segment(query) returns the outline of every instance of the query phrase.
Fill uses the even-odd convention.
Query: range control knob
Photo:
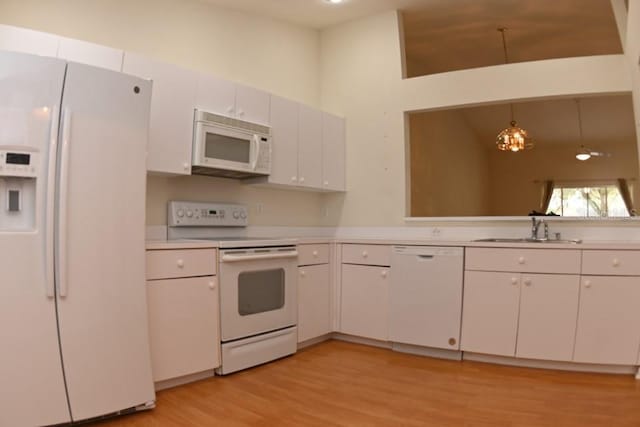
[[[193,216],[193,212],[191,210],[187,210],[186,215],[187,217],[191,218]]]
[[[184,216],[184,210],[180,208],[180,209],[177,210],[176,215],[181,218]]]
[[[240,213],[238,211],[234,211],[233,213],[233,217],[234,219],[238,219],[240,217]]]
[[[240,214],[240,216],[242,219],[246,219],[247,217],[247,216],[246,212],[242,211]]]

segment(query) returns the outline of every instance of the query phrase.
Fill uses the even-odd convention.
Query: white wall
[[[271,19],[220,8],[197,0],[1,0],[0,5],[0,23],[28,28],[83,40],[139,53],[188,68],[210,73],[314,106],[319,106],[319,32]],[[321,194],[248,187],[238,181],[200,177],[172,178],[150,176],[148,185],[147,212],[147,225],[166,225],[166,202],[171,199],[188,199],[244,203],[249,204],[251,225],[319,225],[321,221]],[[256,210],[257,203],[262,205],[261,213]]]

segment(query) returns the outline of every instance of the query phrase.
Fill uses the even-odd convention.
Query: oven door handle
[[[257,255],[255,254],[245,255],[227,254],[223,254],[221,260],[224,262],[235,262],[257,260],[281,259],[286,258],[294,258],[298,256],[298,251],[289,251],[291,252],[261,254]]]

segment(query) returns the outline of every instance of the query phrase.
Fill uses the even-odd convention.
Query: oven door
[[[297,321],[297,251],[295,247],[276,247],[272,248],[220,250],[220,281],[221,333],[223,342],[234,340],[295,325]]]

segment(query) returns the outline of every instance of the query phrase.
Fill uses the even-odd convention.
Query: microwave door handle
[[[253,151],[254,155],[251,164],[251,169],[255,171],[256,168],[260,153],[260,148],[259,139],[258,135],[253,135],[252,142],[254,145],[254,149]]]

